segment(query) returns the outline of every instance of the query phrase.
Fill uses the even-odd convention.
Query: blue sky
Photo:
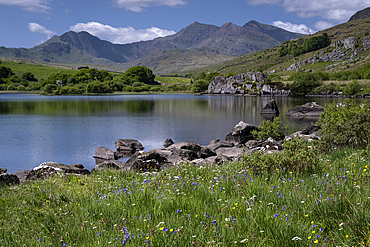
[[[290,31],[305,33],[312,33],[346,21],[356,12],[370,6],[370,0],[234,0],[0,0],[0,46],[30,48],[42,43],[54,35],[60,35],[69,31],[87,31],[93,35],[110,42],[120,44],[153,39],[157,37],[173,34],[177,32],[196,21],[203,23],[221,26],[229,21],[240,26],[254,19],[261,23],[274,25]]]

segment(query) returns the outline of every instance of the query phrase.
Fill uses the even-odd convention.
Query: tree
[[[192,87],[192,93],[199,93],[203,92],[208,89],[209,84],[210,83],[205,80],[199,80],[195,81]]]
[[[148,68],[144,66],[135,66],[130,68],[124,73],[124,75],[122,77],[123,82],[127,85],[131,85],[135,82],[142,82],[146,84],[152,84],[150,85],[156,84],[154,78],[155,80],[155,76],[152,71]]]
[[[321,86],[322,85],[322,81],[319,75],[315,74],[316,73],[302,72],[298,72],[300,73],[295,73],[294,77],[295,79],[294,83],[291,86],[291,91],[293,95],[302,96],[303,96],[310,92],[317,87]]]
[[[33,74],[29,72],[26,72],[22,74],[21,78],[28,81],[37,81],[37,80],[34,75],[35,74]]]
[[[12,74],[13,76],[13,73],[11,69],[7,67],[3,66],[0,66],[0,78],[7,78],[11,76]]]

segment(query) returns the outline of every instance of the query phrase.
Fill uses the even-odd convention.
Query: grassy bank
[[[305,155],[315,155],[319,161],[317,173],[301,173],[277,168],[271,173],[256,175],[253,165],[247,159],[221,166],[201,166],[197,164],[185,164],[158,172],[133,174],[116,171],[107,171],[93,174],[89,176],[60,176],[18,186],[3,188],[0,193],[0,246],[178,246],[357,246],[368,246],[370,242],[370,189],[368,185],[370,162],[363,152],[349,149],[335,151],[328,155],[321,155],[317,152],[310,152]]]

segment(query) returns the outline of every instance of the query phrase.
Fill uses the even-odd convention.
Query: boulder
[[[115,143],[118,154],[119,153],[123,155],[129,155],[134,153],[137,151],[145,150],[142,144],[138,141],[133,139],[118,139]]]
[[[213,156],[217,156],[217,153],[213,151],[207,147],[202,147],[200,151],[198,153],[198,157],[203,159]]]
[[[54,162],[45,162],[39,165],[39,166],[32,169],[27,176],[26,181],[34,180],[44,178],[51,177],[57,174],[82,175],[86,175],[90,174],[90,171],[84,168],[79,168],[84,166],[80,165],[77,165],[80,167],[76,167],[76,165],[65,165],[60,163]]]
[[[7,169],[5,168],[0,168],[0,174],[7,173]]]
[[[221,141],[218,139],[216,140],[214,140],[210,141],[209,145],[207,146],[206,147],[212,151],[215,152],[215,150],[216,150],[221,147],[233,147],[234,145],[234,144],[229,142]]]
[[[231,148],[219,148],[216,150],[217,156],[219,156],[221,155],[229,157],[230,159],[235,161],[239,160],[239,159],[244,153],[244,149],[242,148],[233,147]]]
[[[317,125],[312,125],[300,131],[295,132],[290,135],[285,137],[286,142],[287,141],[291,139],[296,137],[300,137],[305,139],[307,140],[311,140],[315,139],[319,140],[321,139],[319,129],[320,131],[321,127]]]
[[[165,157],[159,153],[155,152],[150,152],[138,151],[130,157],[130,159],[126,162],[125,167],[130,170],[138,172],[139,171],[148,171],[155,170],[159,171],[162,167],[168,164],[166,157]]]
[[[195,152],[199,152],[201,150],[201,146],[197,143],[193,141],[185,141],[183,142],[175,143],[166,148],[167,150],[176,149],[190,150]]]
[[[289,110],[288,111],[286,114],[287,117],[298,118],[319,118],[320,115],[323,111],[324,113],[324,108],[316,103],[317,102],[310,102],[303,105],[297,106]]]
[[[164,148],[166,148],[172,145],[173,144],[174,144],[173,140],[168,138],[168,139],[165,140],[164,145],[163,143]]]
[[[240,121],[226,137],[225,136],[224,142],[226,142],[234,144],[236,146],[240,145],[244,145],[247,141],[252,140],[253,140],[253,136],[251,132],[251,131],[259,129],[258,128],[258,127],[254,125],[248,124],[242,121]]]
[[[0,174],[0,186],[17,185],[21,184],[19,179],[16,175],[12,174],[9,174],[5,172],[4,172]]]
[[[104,160],[113,160],[117,159],[117,157],[116,152],[104,147],[98,147],[95,151],[95,155],[93,156],[95,159]]]
[[[15,175],[19,178],[20,184],[22,184],[26,182],[27,177],[30,172],[30,170],[21,170],[15,173]]]
[[[107,170],[105,169],[123,170],[127,170],[124,162],[123,162],[116,160],[107,160],[98,164],[93,168],[91,172],[98,171]]]
[[[215,165],[221,165],[225,163],[230,162],[233,160],[227,156],[223,155],[218,155],[215,159],[213,163]]]
[[[261,114],[269,114],[277,116],[279,115],[279,110],[277,104],[273,98],[272,100],[267,103],[264,107],[261,112]]]

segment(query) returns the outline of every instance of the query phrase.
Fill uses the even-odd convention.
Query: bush
[[[298,72],[291,76],[295,79],[295,80],[293,84],[291,86],[291,90],[293,95],[302,96],[307,94],[314,90],[316,88],[322,85],[322,81],[320,76],[314,73]]]
[[[57,89],[57,85],[53,84],[47,84],[43,87],[43,91],[46,93],[52,93]]]
[[[350,95],[354,95],[360,92],[361,90],[361,84],[356,80],[355,80],[351,82],[346,85],[343,91],[345,93],[343,94]]]
[[[322,149],[326,151],[330,151],[338,147],[366,148],[370,141],[370,114],[369,105],[355,103],[351,103],[346,102],[337,104],[333,103],[326,106],[323,114],[321,114],[318,122],[321,126],[322,142],[321,140]]]
[[[310,174],[319,172],[320,159],[314,146],[313,143],[307,141],[302,138],[298,137],[287,141],[283,144],[284,148],[282,152],[274,153],[266,155],[258,151],[252,152],[250,156],[247,155],[243,156],[242,161],[250,167],[255,175],[264,175],[273,174],[276,170],[280,171],[284,173],[292,172],[301,173],[305,173]]]
[[[205,80],[202,79],[200,80],[195,81],[193,85],[192,86],[192,93],[199,93],[203,92],[208,89],[209,84],[210,83]]]
[[[282,126],[281,119],[280,117],[275,117],[272,122],[271,120],[264,121],[258,126],[258,130],[255,130],[251,132],[253,136],[254,139],[259,140],[265,140],[270,137],[276,140],[280,140],[284,139],[285,136],[283,132],[286,128]]]
[[[106,83],[98,81],[94,81],[87,84],[86,88],[86,92],[89,93],[111,93],[112,91],[108,83]]]

